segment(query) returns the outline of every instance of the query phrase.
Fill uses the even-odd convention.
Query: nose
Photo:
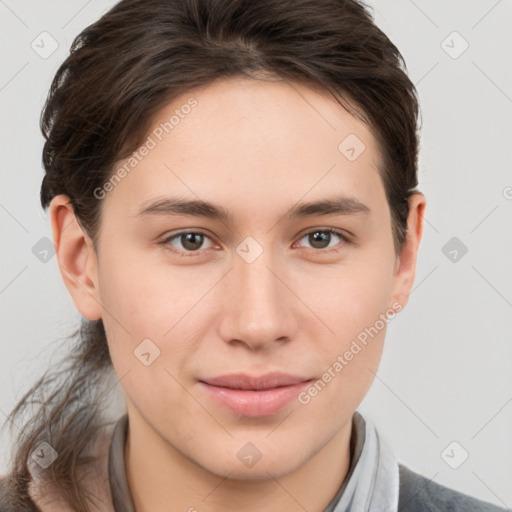
[[[297,307],[297,299],[286,285],[286,271],[278,266],[270,250],[265,250],[256,260],[249,263],[241,257],[235,256],[234,261],[234,267],[223,282],[223,293],[225,298],[222,311],[223,318],[220,324],[221,336],[227,343],[243,345],[253,350],[261,350],[290,340],[295,336],[297,316],[293,314],[293,308]]]

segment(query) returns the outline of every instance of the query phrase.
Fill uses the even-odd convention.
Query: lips
[[[311,379],[303,377],[299,377],[277,372],[273,372],[260,376],[252,376],[245,374],[233,374],[221,376],[213,378],[204,379],[203,382],[215,386],[243,390],[264,390],[294,385]]]
[[[246,374],[232,374],[211,378],[207,378],[199,381],[199,385],[203,388],[209,399],[213,399],[217,404],[229,410],[239,416],[254,417],[268,416],[278,412],[291,402],[312,379],[305,377],[295,376],[278,372],[274,372],[259,376],[253,376]]]

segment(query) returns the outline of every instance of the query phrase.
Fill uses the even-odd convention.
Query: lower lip
[[[254,417],[259,417],[268,416],[277,413],[293,400],[300,392],[304,388],[311,382],[309,380],[292,385],[258,391],[252,390],[244,390],[215,386],[200,381],[200,383],[210,396],[220,404],[226,407],[239,416]]]

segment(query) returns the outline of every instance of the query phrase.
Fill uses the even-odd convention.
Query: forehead
[[[302,199],[307,200],[333,193],[344,193],[372,203],[383,198],[384,191],[378,168],[380,164],[380,152],[375,139],[367,126],[347,112],[329,93],[287,81],[264,81],[241,78],[230,78],[216,81],[205,87],[194,89],[177,97],[153,116],[150,131],[138,151],[138,159],[128,158],[117,163],[114,169],[126,168],[125,176],[106,197],[106,202],[123,207],[133,215],[141,203],[166,193],[245,208],[252,204],[269,209],[272,205],[285,202],[289,206]]]

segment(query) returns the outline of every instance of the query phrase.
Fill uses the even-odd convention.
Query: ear
[[[78,311],[87,319],[94,320],[101,318],[101,306],[99,300],[99,293],[97,263],[97,257],[92,242],[87,234],[82,229],[75,216],[73,207],[68,196],[61,194],[54,197],[50,204],[50,217],[54,243],[56,247],[56,255],[61,275]]]
[[[426,206],[426,197],[420,192],[415,192],[409,198],[409,212],[407,222],[406,240],[404,242],[400,255],[398,256],[395,268],[395,275],[393,285],[393,300],[405,307],[408,301],[410,292],[414,282],[418,250],[423,231],[423,226],[424,214]]]

